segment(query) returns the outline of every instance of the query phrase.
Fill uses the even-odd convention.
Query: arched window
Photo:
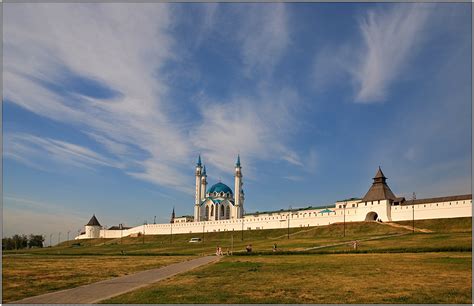
[[[225,211],[223,210],[225,209],[224,205],[222,205],[220,210],[222,219],[224,216]]]
[[[230,218],[230,206],[227,206],[226,208],[226,212],[227,218]]]
[[[210,216],[214,216],[214,206],[211,206],[211,212]]]
[[[209,214],[209,206],[206,206],[206,209],[205,214],[208,220],[209,220],[210,215]]]

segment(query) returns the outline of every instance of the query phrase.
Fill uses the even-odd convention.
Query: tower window
[[[210,216],[213,216],[214,214],[214,206],[211,206],[211,212]]]

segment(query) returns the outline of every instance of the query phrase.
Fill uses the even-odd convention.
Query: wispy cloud
[[[404,3],[390,6],[388,9],[386,5],[364,12],[359,19],[358,35],[360,35],[361,41],[356,39],[333,46],[327,46],[319,50],[315,57],[312,81],[315,82],[315,88],[321,91],[341,81],[350,81],[354,86],[354,101],[361,103],[383,102],[389,94],[390,87],[400,79],[426,39],[426,32],[424,32],[433,4],[412,4]]]
[[[22,162],[28,157],[29,164],[42,170],[46,160],[50,163],[59,162],[63,164],[71,165],[79,167],[85,167],[92,169],[97,166],[105,166],[117,168],[123,168],[119,162],[104,156],[85,147],[75,144],[60,140],[48,138],[43,138],[33,135],[16,133],[6,135],[5,140],[5,149],[4,156],[12,158]]]
[[[114,154],[122,155],[131,149],[130,144],[146,153],[133,161],[141,167],[153,169],[159,167],[163,172],[156,173],[144,170],[149,174],[138,177],[172,187],[178,182],[168,180],[167,177],[182,177],[175,166],[186,162],[190,149],[183,129],[171,118],[175,109],[166,101],[167,86],[157,73],[166,61],[173,59],[173,40],[167,32],[171,19],[167,4],[17,4],[5,6],[4,44],[5,48],[5,98],[39,115],[70,124],[83,131]],[[64,94],[70,88],[62,88],[65,70],[84,79],[92,80],[121,94],[110,98],[91,97],[87,92],[71,92]],[[75,148],[49,140],[55,149],[63,148],[64,153],[76,154]],[[82,157],[76,162],[89,162],[92,157],[81,151]],[[43,84],[54,84],[53,89]]]
[[[244,22],[237,34],[237,38],[241,44],[241,48],[242,58],[246,72],[250,75],[257,73],[269,74],[273,72],[274,67],[279,61],[290,42],[290,34],[288,26],[288,16],[285,8],[285,4],[281,3],[253,4],[243,7],[246,22]]]
[[[384,100],[391,83],[395,81],[417,51],[417,44],[420,38],[420,32],[422,31],[429,14],[429,8],[422,4],[402,4],[388,11],[369,11],[365,17],[360,22],[360,27],[364,42],[363,57],[358,68],[352,71],[358,86],[356,97],[356,101],[361,102],[374,102]]]
[[[283,160],[294,165],[301,166],[302,164],[297,153],[286,146],[285,142],[295,130],[294,119],[296,115],[295,111],[301,100],[295,91],[287,88],[273,90],[266,88],[256,96],[244,97],[236,97],[227,102],[213,100],[204,98],[201,104],[202,122],[191,134],[194,145],[199,148],[205,159],[217,167],[219,171],[227,172],[231,171],[236,155],[240,152],[243,161],[245,161],[246,175],[252,177],[256,174],[252,169],[254,160]]]
[[[61,141],[51,138],[39,138],[13,135],[12,141],[17,144],[9,150],[9,157],[24,161],[40,147],[44,150],[55,150],[51,157],[80,166],[100,165],[117,167],[136,178],[180,190],[187,186],[190,163],[198,151],[208,153],[208,162],[220,169],[230,169],[239,150],[250,164],[251,160],[269,158],[272,151],[281,152],[286,160],[295,165],[300,165],[297,155],[286,148],[283,130],[292,127],[289,107],[295,100],[295,93],[290,89],[281,90],[279,95],[272,94],[273,88],[258,84],[257,94],[229,99],[228,103],[212,103],[213,114],[200,107],[200,120],[188,122],[178,115],[188,106],[169,97],[171,89],[164,66],[180,60],[179,42],[174,39],[170,31],[179,21],[180,16],[166,4],[6,4],[5,9],[4,60],[5,99],[39,115],[72,125],[103,147],[113,158],[91,155],[95,153],[76,146],[73,141]],[[240,52],[245,67],[243,72],[271,74],[272,67],[278,63],[288,44],[289,34],[284,4],[272,4],[245,12],[243,26],[234,37],[241,47]],[[65,79],[70,76],[115,94],[98,96],[83,88],[69,88]],[[203,18],[204,31],[214,26],[218,5],[207,5]]]

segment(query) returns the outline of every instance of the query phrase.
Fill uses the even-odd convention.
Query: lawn
[[[128,256],[79,256],[45,255],[41,256],[29,255],[8,255],[3,257],[3,277],[2,281],[3,293],[3,303],[9,302],[36,295],[79,286],[110,278],[171,264],[191,258],[187,256],[148,256],[139,258]]]
[[[428,220],[416,221],[415,227],[431,229],[433,233],[411,233],[411,230],[372,222],[347,223],[344,231],[344,224],[334,224],[327,226],[290,229],[290,240],[286,229],[244,231],[242,241],[242,232],[217,232],[202,234],[188,234],[116,239],[94,239],[62,243],[57,247],[3,252],[3,300],[7,302],[30,296],[73,287],[109,278],[185,260],[191,257],[214,253],[217,245],[221,246],[224,252],[233,248],[234,254],[243,256],[225,257],[223,261],[160,283],[148,289],[140,290],[109,301],[140,303],[300,303],[416,303],[420,302],[437,303],[462,303],[470,300],[471,253],[472,247],[471,218]],[[343,254],[354,251],[350,245],[353,240],[359,240],[358,254]],[[253,255],[246,256],[244,247],[250,243],[253,247]],[[203,237],[204,241],[200,243],[188,243],[191,237]],[[278,252],[272,253],[272,245],[278,244]],[[305,250],[319,246],[326,246],[319,249]],[[465,278],[469,278],[469,285],[464,284]],[[458,280],[462,286],[453,286]],[[71,244],[80,242],[79,247]]]
[[[367,254],[313,255],[228,257],[213,265],[195,270],[138,290],[102,302],[107,303],[285,303],[471,303],[471,253],[452,253],[380,254]]]

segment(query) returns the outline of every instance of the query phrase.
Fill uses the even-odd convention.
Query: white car
[[[201,238],[191,238],[189,242],[190,243],[196,243],[201,242]]]

